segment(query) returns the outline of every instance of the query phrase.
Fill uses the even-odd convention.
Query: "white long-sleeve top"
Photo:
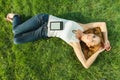
[[[60,18],[50,15],[49,14],[49,18],[47,26],[48,26],[48,35],[47,33],[48,37],[58,37],[62,39],[63,40],[68,43],[73,42],[79,42],[79,41],[76,37],[75,33],[71,32],[74,30],[78,30],[79,28],[82,32],[83,30],[83,29],[77,22],[70,20],[68,20]],[[54,22],[55,21],[62,21],[63,23],[63,30],[50,30],[50,22]]]

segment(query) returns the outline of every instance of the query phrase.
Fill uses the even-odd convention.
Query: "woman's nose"
[[[87,38],[90,40],[92,39],[92,36],[90,35],[89,34]]]

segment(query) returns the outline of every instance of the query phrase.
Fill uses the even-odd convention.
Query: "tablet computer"
[[[63,30],[63,22],[61,21],[54,21],[50,22],[50,30]]]

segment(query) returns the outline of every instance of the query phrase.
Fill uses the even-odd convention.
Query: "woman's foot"
[[[13,13],[8,13],[5,19],[10,22],[11,22],[12,24],[13,20],[14,15],[17,15]]]

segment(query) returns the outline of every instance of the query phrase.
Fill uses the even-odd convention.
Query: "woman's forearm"
[[[106,24],[104,21],[100,27],[103,34],[104,39],[105,43],[108,39],[108,33],[107,29]]]
[[[89,58],[88,59],[86,62],[86,68],[89,68],[90,66],[95,60],[100,53],[106,49],[100,49],[102,50],[98,51],[95,53]]]
[[[108,40],[108,36],[107,31],[105,32],[103,32],[104,41],[106,42]]]
[[[72,44],[74,50],[76,55],[77,56],[79,60],[86,69],[90,67],[91,65],[95,60],[100,53],[106,49],[102,48],[91,56],[90,58],[86,60],[84,55],[81,49],[81,46],[77,47],[79,46],[76,47],[77,44],[74,45]]]
[[[111,48],[110,43],[108,39],[108,33],[106,23],[104,23],[101,25],[101,29],[103,33],[104,43],[104,47],[108,52]]]

